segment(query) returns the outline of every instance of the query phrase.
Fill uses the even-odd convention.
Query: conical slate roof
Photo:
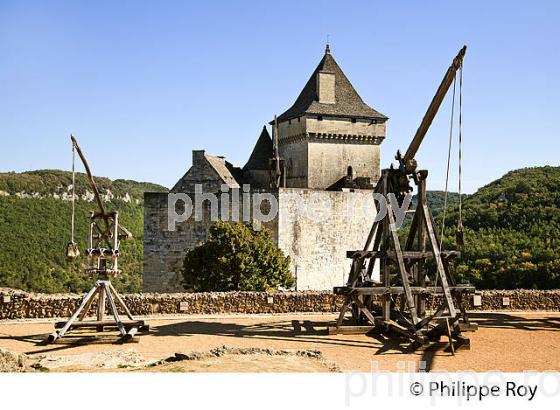
[[[273,143],[271,137],[268,132],[265,125],[262,130],[260,135],[249,159],[245,166],[243,168],[244,171],[249,170],[270,170],[269,160],[273,154]]]
[[[307,113],[319,115],[345,117],[376,119],[387,119],[387,117],[367,105],[361,98],[332,56],[328,44],[325,53],[325,54],[298,97],[292,107],[278,117],[278,121],[283,121],[300,116]],[[317,77],[319,72],[325,72],[335,74],[335,104],[318,103],[317,91]]]

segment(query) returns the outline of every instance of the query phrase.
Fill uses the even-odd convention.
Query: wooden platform
[[[70,325],[70,329],[85,328],[108,328],[117,327],[116,321],[106,320],[101,321],[95,320],[85,321],[76,321]],[[140,332],[145,332],[149,331],[149,325],[145,324],[144,320],[128,320],[126,321],[122,321],[123,326],[127,329],[137,327]],[[64,321],[60,321],[55,323],[55,328],[58,329],[63,327],[67,323]]]

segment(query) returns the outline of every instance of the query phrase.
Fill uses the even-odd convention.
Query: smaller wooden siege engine
[[[57,322],[55,332],[48,336],[47,342],[51,343],[65,336],[69,330],[81,328],[95,328],[97,332],[101,332],[106,328],[116,327],[120,333],[123,341],[131,341],[138,331],[148,331],[149,327],[141,320],[135,320],[124,301],[112,285],[110,279],[120,273],[118,262],[121,241],[131,239],[132,235],[127,229],[120,225],[118,212],[114,211],[110,212],[106,209],[86,159],[75,138],[71,136],[73,153],[78,154],[85,168],[88,180],[98,206],[98,211],[91,213],[88,238],[86,273],[96,275],[98,278],[93,287],[85,296],[76,310],[67,322]],[[72,260],[80,255],[73,237],[67,248],[67,259]],[[85,320],[88,313],[95,302],[96,306],[96,320]],[[73,162],[73,172],[72,209],[74,210],[75,192],[75,171]],[[105,320],[105,314],[107,306],[113,320]],[[121,320],[120,312],[126,314],[128,320]],[[72,227],[74,227],[74,211],[72,215]]]

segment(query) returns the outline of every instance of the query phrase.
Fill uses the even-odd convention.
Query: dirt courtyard
[[[222,346],[232,349],[269,349],[287,351],[321,351],[322,366],[309,362],[309,357],[296,354],[284,358],[275,355],[263,360],[253,353],[237,358],[228,353],[220,358],[209,358],[188,364],[159,366],[159,371],[285,371],[369,371],[373,369],[393,371],[417,371],[419,367],[432,371],[500,371],[517,372],[525,370],[543,371],[548,370],[560,371],[560,312],[511,312],[489,313],[471,313],[472,321],[478,323],[479,331],[465,333],[471,340],[471,350],[459,350],[455,356],[441,348],[430,348],[411,352],[403,340],[373,335],[327,335],[325,329],[334,322],[336,316],[332,314],[245,315],[154,317],[146,319],[151,327],[150,334],[138,336],[138,343],[114,344],[109,341],[86,344],[74,344],[71,338],[47,346],[39,344],[53,329],[54,321],[0,321],[0,348],[35,357],[42,355],[63,359],[71,355],[99,354],[131,350],[144,360],[163,360],[177,353],[196,352],[203,353]]]

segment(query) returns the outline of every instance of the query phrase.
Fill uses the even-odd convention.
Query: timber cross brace
[[[442,250],[442,243],[426,199],[426,181],[429,171],[417,169],[414,157],[456,74],[461,67],[466,48],[465,46],[455,58],[445,75],[404,157],[398,152],[396,158],[399,162],[399,168],[384,169],[374,191],[386,198],[391,194],[395,195],[401,205],[404,198],[412,189],[408,181],[413,180],[418,190],[417,205],[406,241],[402,247],[391,202],[387,201],[387,214],[373,224],[363,250],[350,250],[346,255],[353,260],[346,286],[334,288],[334,293],[345,297],[344,302],[335,327],[329,328],[329,333],[366,333],[372,330],[384,332],[392,330],[421,345],[438,340],[444,335],[448,336],[450,349],[453,353],[457,347],[470,347],[469,339],[462,336],[461,330],[476,330],[476,325],[470,325],[465,307],[465,297],[475,291],[474,286],[458,284],[448,265],[449,258],[461,256],[459,252]],[[343,326],[344,317],[350,309],[353,317],[354,326]],[[379,280],[374,279],[374,269],[378,264],[380,275]],[[432,268],[427,264],[428,258],[433,260]],[[432,303],[429,310],[427,304],[429,298]]]

